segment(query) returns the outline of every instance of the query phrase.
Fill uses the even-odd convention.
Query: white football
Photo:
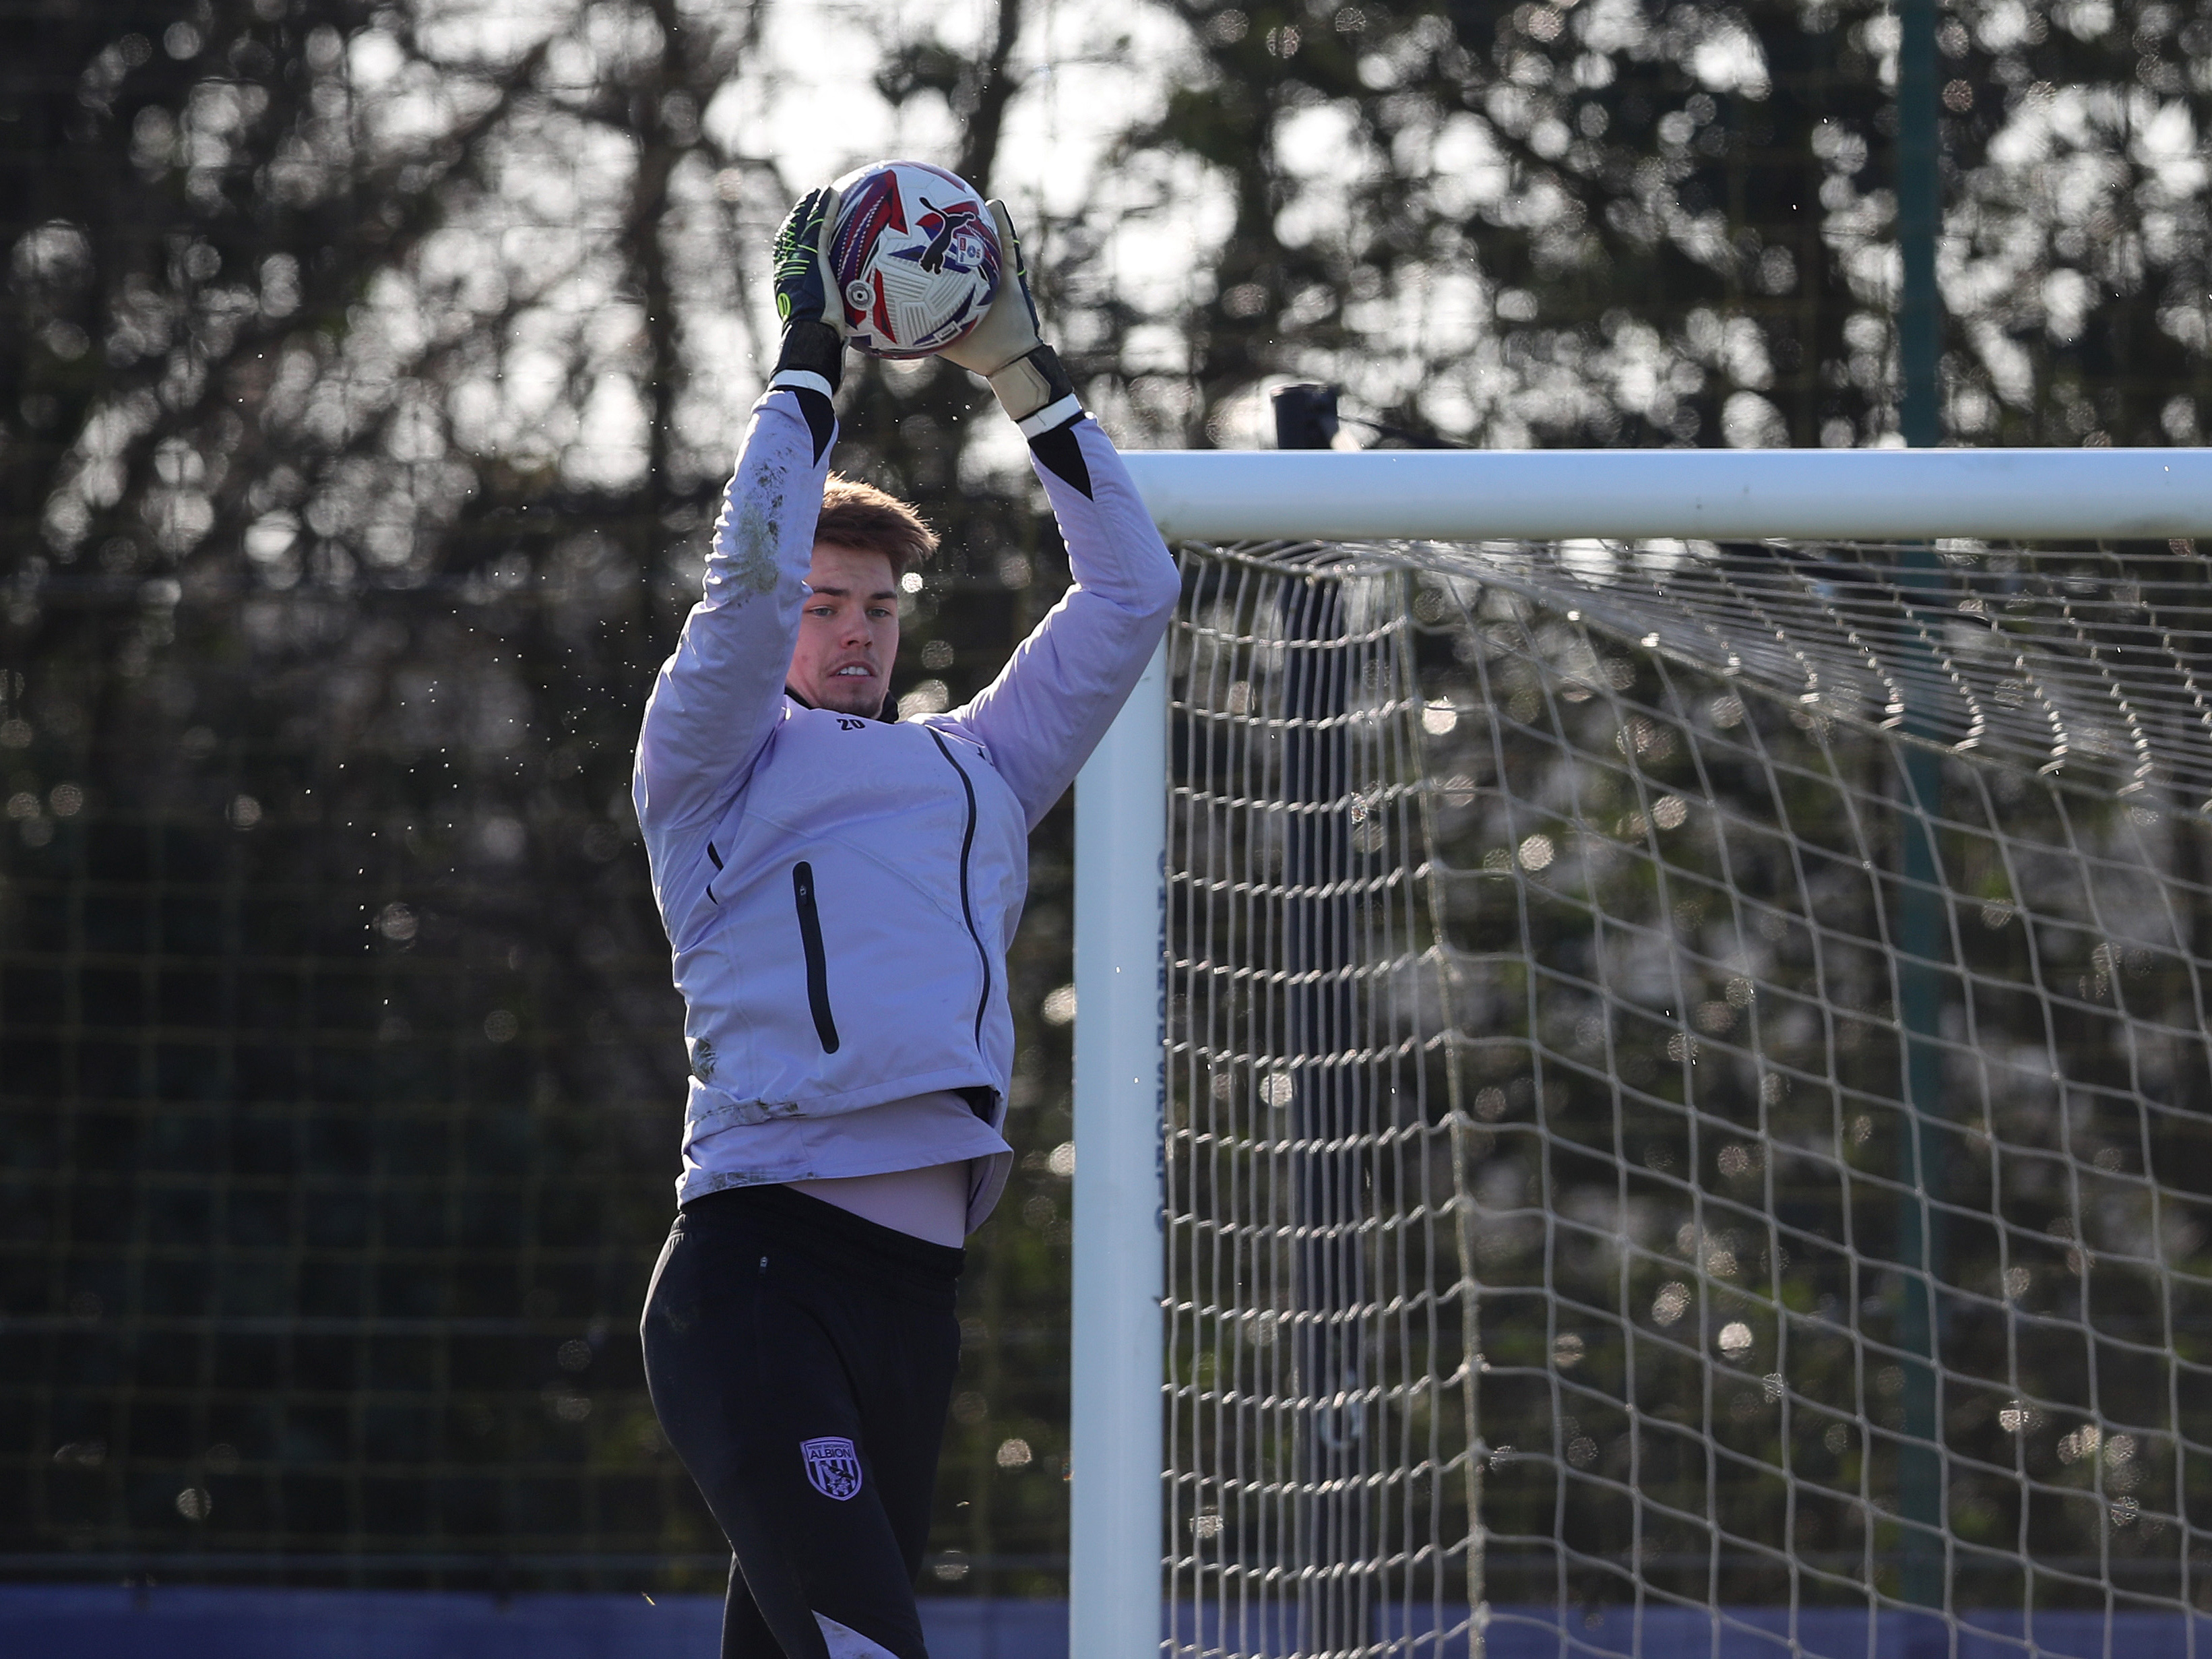
[[[981,196],[955,174],[928,164],[887,160],[856,170],[835,181],[842,198],[830,247],[830,274],[839,288],[850,343],[865,353],[888,359],[924,356],[957,341],[981,319],[998,290],[1002,255],[994,222]]]

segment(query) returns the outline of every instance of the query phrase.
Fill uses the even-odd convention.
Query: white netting
[[[2212,1084],[2203,1005],[2212,942],[2205,801],[2212,788],[2212,574],[2191,550],[1572,544],[1191,550],[1176,643],[1170,867],[1170,1588],[1177,1650],[1214,1653],[1814,1653],[2196,1651],[2212,1577]]]

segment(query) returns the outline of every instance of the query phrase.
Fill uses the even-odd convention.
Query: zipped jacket
[[[1109,441],[1086,416],[1032,441],[1033,456],[1066,542],[1074,584],[988,688],[958,709],[903,720],[872,720],[805,706],[785,693],[835,429],[820,394],[774,389],[757,403],[712,540],[703,590],[647,702],[636,758],[633,794],[685,1010],[690,1061],[685,1146],[722,1127],[787,1116],[827,1117],[936,1091],[988,1091],[993,1123],[1001,1117],[1014,1048],[1004,961],[1026,896],[1026,836],[1064,791],[1114,718],[1163,635],[1180,589],[1176,568]]]

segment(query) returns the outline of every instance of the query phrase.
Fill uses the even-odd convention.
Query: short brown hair
[[[815,541],[882,555],[890,564],[894,575],[902,575],[926,560],[937,548],[939,538],[912,507],[872,485],[832,473],[827,478]]]

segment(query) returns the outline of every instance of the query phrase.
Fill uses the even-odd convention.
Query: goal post
[[[2212,450],[2106,448],[2102,449],[1147,452],[1126,457],[1148,507],[1170,539],[1223,542],[1534,539],[1674,537],[1906,540],[1954,537],[2040,539],[2168,538],[2200,534],[2212,496]]]
[[[1160,1626],[1161,1427],[1162,1137],[1165,1079],[1163,1041],[1167,671],[1164,643],[1079,778],[1076,803],[1074,1172],[1071,1354],[1070,1513],[1070,1659],[1107,1659],[1157,1652]]]
[[[2051,1622],[2102,1595],[2107,1620],[2199,1606],[2192,1387],[2212,1396],[2172,1287],[2212,1286],[2212,1200],[2175,1170],[2198,1132],[2181,1098],[2212,977],[2212,896],[2194,842],[2212,791],[2212,581],[2186,538],[2212,535],[2212,452],[2091,451],[1135,453],[1126,459],[1188,575],[1176,631],[1078,782],[1076,1174],[1070,1593],[1074,1659],[1200,1652],[1521,1652],[1516,1638],[1640,1654],[1757,1638],[1825,1654],[1867,1651],[1870,1628],[1819,1622],[1920,1607],[2019,1651],[2071,1650]],[[2166,1408],[2124,1397],[2092,1306],[2118,1307],[2166,1342]]]

